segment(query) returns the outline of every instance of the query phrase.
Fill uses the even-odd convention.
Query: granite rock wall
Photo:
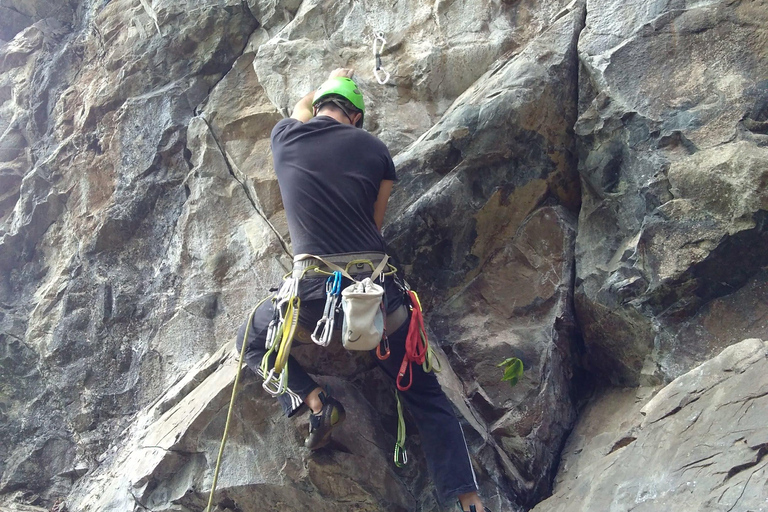
[[[676,419],[710,418],[711,410],[741,402],[747,423],[765,392],[761,379],[749,377],[765,358],[767,283],[768,56],[765,1],[454,1],[420,2],[256,0],[91,0],[47,2],[0,0],[0,498],[9,510],[189,511],[205,508],[236,368],[231,339],[252,308],[291,266],[290,239],[269,152],[270,128],[335,67],[353,67],[367,101],[366,128],[388,143],[400,176],[389,206],[384,235],[425,304],[430,335],[444,369],[439,377],[461,420],[482,493],[492,511],[528,510],[543,500],[556,510],[576,502],[584,509],[638,506],[698,510],[704,506],[759,507],[766,480],[759,426],[740,438],[734,424],[717,424],[742,448],[728,460],[709,452],[692,462],[679,451],[653,449],[671,436],[691,445],[711,443],[712,431]],[[439,510],[414,428],[409,428],[410,465],[400,470],[390,462],[396,424],[393,391],[368,356],[298,345],[298,358],[341,398],[356,421],[344,423],[331,448],[311,455],[301,445],[307,418],[285,419],[252,374],[244,373],[216,500],[219,510],[256,510],[271,502],[290,510]],[[680,468],[661,488],[652,473],[623,473],[609,468],[647,458],[652,449],[657,467]],[[501,382],[497,363],[514,356],[523,359],[527,372],[515,388]],[[372,38],[380,31],[388,41],[381,62],[392,78],[383,86],[373,76]],[[684,491],[694,467],[700,476],[694,502]],[[682,385],[693,398],[675,406]],[[711,475],[728,472],[726,485]]]

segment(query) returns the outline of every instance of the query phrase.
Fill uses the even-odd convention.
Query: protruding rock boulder
[[[765,507],[765,485],[768,478],[768,433],[765,427],[765,412],[768,407],[768,342],[758,339],[748,339],[727,348],[717,356],[676,379],[648,400],[650,390],[610,391],[594,401],[583,414],[564,451],[554,495],[537,506],[532,511],[565,512],[575,510],[630,510],[645,511],[670,510],[760,510]]]

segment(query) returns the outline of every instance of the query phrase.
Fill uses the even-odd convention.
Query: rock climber
[[[362,254],[377,263],[385,257],[386,245],[380,232],[387,204],[396,176],[395,166],[385,144],[362,128],[365,109],[362,96],[352,78],[353,69],[335,69],[318,90],[306,95],[296,104],[291,117],[278,122],[272,131],[271,142],[275,170],[286,214],[294,254],[311,254],[341,266]],[[413,365],[411,387],[401,395],[419,430],[428,467],[442,504],[458,499],[462,511],[487,511],[477,493],[478,487],[461,427],[434,374],[425,372],[420,365]],[[328,443],[332,429],[345,420],[345,410],[341,403],[315,382],[293,358],[289,356],[287,390],[277,398],[287,416],[295,415],[305,403],[311,411],[306,447],[314,451]],[[403,293],[395,279],[385,279],[388,339],[391,355],[385,360],[375,360],[394,382],[404,355],[409,315],[404,305]],[[268,326],[273,317],[273,306],[267,301],[256,309],[250,320],[240,328],[237,344],[239,350],[247,333],[245,360],[251,369],[263,377],[260,365],[266,352],[265,343]],[[300,302],[299,324],[311,330],[323,312],[326,289],[325,277],[300,279],[298,286]],[[294,271],[301,262],[294,262]]]

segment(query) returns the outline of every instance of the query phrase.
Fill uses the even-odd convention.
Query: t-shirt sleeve
[[[297,123],[301,124],[301,121],[291,118],[285,118],[278,121],[274,127],[271,133],[271,143],[273,144],[276,142],[282,142],[287,136],[291,130],[289,129]]]
[[[395,166],[392,158],[388,148],[381,140],[376,141],[379,143],[385,163],[385,169],[381,180],[386,180],[397,181],[397,176]]]
[[[387,153],[387,167],[383,176],[382,180],[388,180],[397,181],[397,176],[395,166],[393,161],[391,157]]]

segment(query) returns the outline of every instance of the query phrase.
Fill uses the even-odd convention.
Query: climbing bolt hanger
[[[386,40],[382,32],[377,32],[374,38],[373,45],[373,51],[375,59],[374,74],[379,84],[384,85],[389,81],[390,75],[381,65],[381,53],[383,53]]]

